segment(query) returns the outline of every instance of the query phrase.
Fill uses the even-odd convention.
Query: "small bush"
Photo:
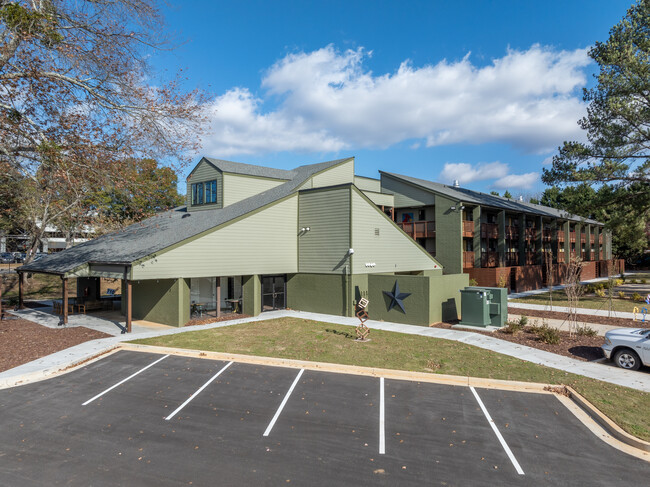
[[[598,289],[595,291],[595,295],[599,297],[605,297],[606,295],[606,291],[603,289]]]
[[[618,298],[621,299],[626,299],[626,295],[625,292],[621,291],[619,291],[618,294]]]
[[[527,325],[528,321],[528,317],[525,315],[521,315],[523,316],[520,316],[518,323],[522,328]]]
[[[640,283],[642,284],[646,284],[647,283],[647,279],[640,279]]]
[[[592,337],[597,336],[597,331],[590,327],[585,324],[586,325],[580,326],[576,330],[578,335]]]
[[[555,345],[560,343],[561,339],[560,333],[556,329],[549,327],[545,322],[541,327],[537,327],[535,333],[540,341],[547,344]]]
[[[501,329],[501,330],[504,334],[505,333],[514,335],[522,331],[523,326],[521,325],[519,321],[510,321],[506,322],[506,326]]]
[[[642,300],[642,296],[638,293],[636,292],[632,294],[632,300],[635,302],[641,302]]]
[[[478,283],[475,279],[471,278],[470,280],[469,278],[469,286],[477,286],[478,284]]]
[[[615,286],[620,286],[624,284],[624,280],[619,278],[614,280]]]
[[[638,284],[638,281],[635,279],[631,279],[628,281],[626,281],[630,284]]]

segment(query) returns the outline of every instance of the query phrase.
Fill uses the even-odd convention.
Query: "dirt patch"
[[[111,335],[81,327],[53,329],[45,327],[27,320],[12,318],[0,321],[0,372],[90,340],[111,337]]]
[[[609,325],[623,327],[632,327],[636,328],[644,326],[644,324],[639,321],[634,322],[632,319],[615,317],[598,316],[582,314],[577,314],[579,323],[588,323]],[[521,315],[525,315],[529,317],[533,317],[566,320],[569,313],[563,312],[530,309],[526,308],[515,308],[511,307],[507,309],[509,314]],[[647,326],[650,324],[647,320],[645,326]]]
[[[601,346],[604,342],[604,337],[593,337],[577,335],[572,336],[567,332],[563,331],[559,331],[561,338],[560,343],[555,345],[548,344],[539,340],[538,336],[532,333],[527,326],[524,330],[515,334],[511,334],[498,330],[492,333],[484,331],[463,329],[462,331],[467,331],[482,334],[503,340],[561,355],[585,361],[590,361],[599,359],[604,357]],[[431,326],[439,328],[451,329],[452,323],[439,323]]]

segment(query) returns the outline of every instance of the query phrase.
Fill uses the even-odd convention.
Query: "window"
[[[192,205],[197,205],[208,204],[217,202],[217,180],[207,182],[195,183],[191,185],[192,197]]]
[[[418,211],[418,220],[420,221],[424,221],[426,219],[425,216],[425,210],[423,209],[419,210]]]

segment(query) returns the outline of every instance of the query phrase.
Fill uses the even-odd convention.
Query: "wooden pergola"
[[[24,273],[34,273],[54,275],[60,276],[62,283],[62,299],[61,320],[60,325],[64,325],[68,323],[69,313],[69,291],[68,282],[69,278],[65,275],[41,271],[23,271],[17,269],[19,285],[19,292],[18,309],[24,309]],[[123,333],[130,333],[132,330],[132,282],[128,277],[128,273],[126,269],[125,270],[123,279],[125,283],[126,293],[122,297],[126,302],[126,326],[123,330]],[[0,314],[2,310],[1,303],[2,291],[0,285]]]

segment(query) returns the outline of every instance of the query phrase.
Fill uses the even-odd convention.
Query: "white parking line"
[[[270,433],[274,425],[282,411],[288,400],[292,392],[299,380],[305,369],[300,369],[300,370],[286,394],[283,400],[271,421],[267,428],[263,434],[264,437],[269,436]]]
[[[385,454],[385,416],[384,393],[384,379],[382,376],[380,379],[380,402],[379,425],[379,454]]]
[[[143,368],[137,372],[126,378],[97,395],[82,404],[82,406],[88,405],[95,400],[129,380],[156,364],[168,357],[170,355],[165,355],[152,363]]]
[[[500,433],[496,425],[488,412],[479,396],[474,387],[470,386],[471,391],[472,391],[484,414],[488,420],[490,425],[495,433],[501,444],[511,461],[516,470],[520,475],[524,475],[524,472],[517,461],[509,447]]]
[[[227,364],[218,372],[202,386],[175,410],[171,414],[164,419],[168,421],[184,408],[187,404],[201,392],[222,373],[231,365],[234,363],[232,361]]]

